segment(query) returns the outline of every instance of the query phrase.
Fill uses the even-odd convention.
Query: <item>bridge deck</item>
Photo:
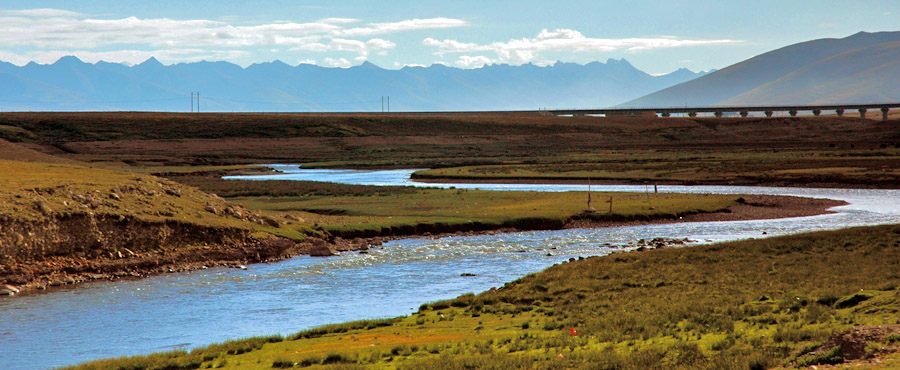
[[[863,115],[869,110],[881,110],[886,121],[889,109],[900,108],[900,103],[874,103],[870,104],[839,104],[817,105],[780,105],[758,106],[726,106],[692,107],[644,108],[619,108],[597,109],[563,109],[547,110],[548,113],[556,115],[597,115],[601,114],[623,116],[633,115],[658,114],[665,117],[674,114],[682,114],[695,115],[699,113],[705,113],[722,114],[726,112],[737,112],[744,116],[752,112],[764,112],[769,117],[775,112],[790,112],[792,116],[801,111],[810,111],[817,115],[823,111],[836,111],[840,116],[845,112],[856,111]]]

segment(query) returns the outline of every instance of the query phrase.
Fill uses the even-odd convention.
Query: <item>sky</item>
[[[243,66],[279,60],[290,65],[313,64],[329,67],[350,67],[367,61],[388,69],[439,64],[462,68],[478,68],[488,64],[524,64],[549,65],[559,61],[583,64],[623,58],[649,74],[665,74],[684,67],[694,71],[720,69],[762,53],[799,42],[822,38],[842,38],[861,31],[900,31],[900,0],[815,1],[811,0],[740,1],[722,0],[641,0],[515,1],[463,0],[449,1],[407,0],[385,1],[337,0],[306,1],[156,0],[152,1],[40,0],[18,1],[0,0],[0,60],[18,65],[34,62],[46,65],[70,54],[92,64],[99,60],[136,65],[153,56],[165,65],[201,61],[226,61]]]

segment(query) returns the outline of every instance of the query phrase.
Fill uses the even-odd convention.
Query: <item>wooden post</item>
[[[610,213],[611,215],[613,208],[613,198],[614,197],[610,196],[609,200],[606,202],[609,203],[609,209],[608,213]]]
[[[593,213],[597,211],[591,206],[592,201],[591,194],[591,188],[590,179],[588,179],[588,190],[587,203],[587,207],[585,210],[586,213]]]

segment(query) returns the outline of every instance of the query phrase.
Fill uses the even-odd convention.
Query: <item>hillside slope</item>
[[[890,42],[852,50],[824,59],[788,74],[780,78],[722,102],[722,104],[766,104],[772,102],[778,102],[788,104],[820,104],[894,102],[900,100],[900,87],[897,83],[900,73],[900,42]]]
[[[871,33],[861,32],[845,38],[813,40],[784,47],[749,59],[696,79],[676,85],[620,105],[630,107],[708,106],[726,104],[759,104],[841,102],[859,102],[874,99],[882,101],[886,98],[895,101],[900,94],[900,87],[884,83],[900,79],[896,67],[891,67],[891,59],[896,59],[897,47],[890,44],[900,41],[900,32],[885,32]]]

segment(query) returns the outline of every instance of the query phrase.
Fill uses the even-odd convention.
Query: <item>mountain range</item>
[[[164,65],[154,58],[133,66],[103,62],[89,64],[69,55],[48,66],[32,62],[22,67],[0,61],[0,111],[82,111],[86,110],[187,111],[199,109],[203,111],[305,112],[378,111],[438,111],[535,110],[545,108],[646,107],[802,104],[874,103],[900,101],[900,32],[861,32],[844,38],[819,39],[782,47],[716,71],[696,73],[683,68],[667,75],[655,76],[640,71],[624,59],[580,64],[558,62],[551,66],[521,65],[490,65],[476,69],[460,69],[438,64],[427,67],[407,67],[397,70],[384,69],[367,62],[351,68],[329,68],[305,64],[291,66],[279,61],[251,65],[245,68],[226,62],[201,62]],[[199,92],[200,100],[190,96]]]
[[[861,32],[841,39],[827,38],[795,44],[765,53],[706,75],[621,104],[620,107],[663,107],[686,106],[801,104],[879,103],[900,101],[900,32],[881,32],[873,33]]]
[[[625,60],[610,59],[606,63],[594,62],[584,65],[559,62],[545,68],[528,64],[519,66],[491,65],[476,69],[459,69],[437,64],[427,67],[407,67],[397,70],[382,69],[368,62],[349,68],[329,68],[304,64],[292,66],[279,61],[251,65],[245,68],[226,62],[201,62],[164,65],[154,58],[133,66],[106,62],[86,63],[73,56],[66,56],[52,64],[44,65],[32,62],[22,67],[0,61],[0,110],[67,111],[99,111],[122,110],[149,111],[191,111],[199,103],[190,96],[198,91],[200,111],[293,111],[383,111],[423,111],[531,110],[562,107],[604,107],[634,98],[704,75],[683,69],[661,76],[652,76],[637,69]]]

